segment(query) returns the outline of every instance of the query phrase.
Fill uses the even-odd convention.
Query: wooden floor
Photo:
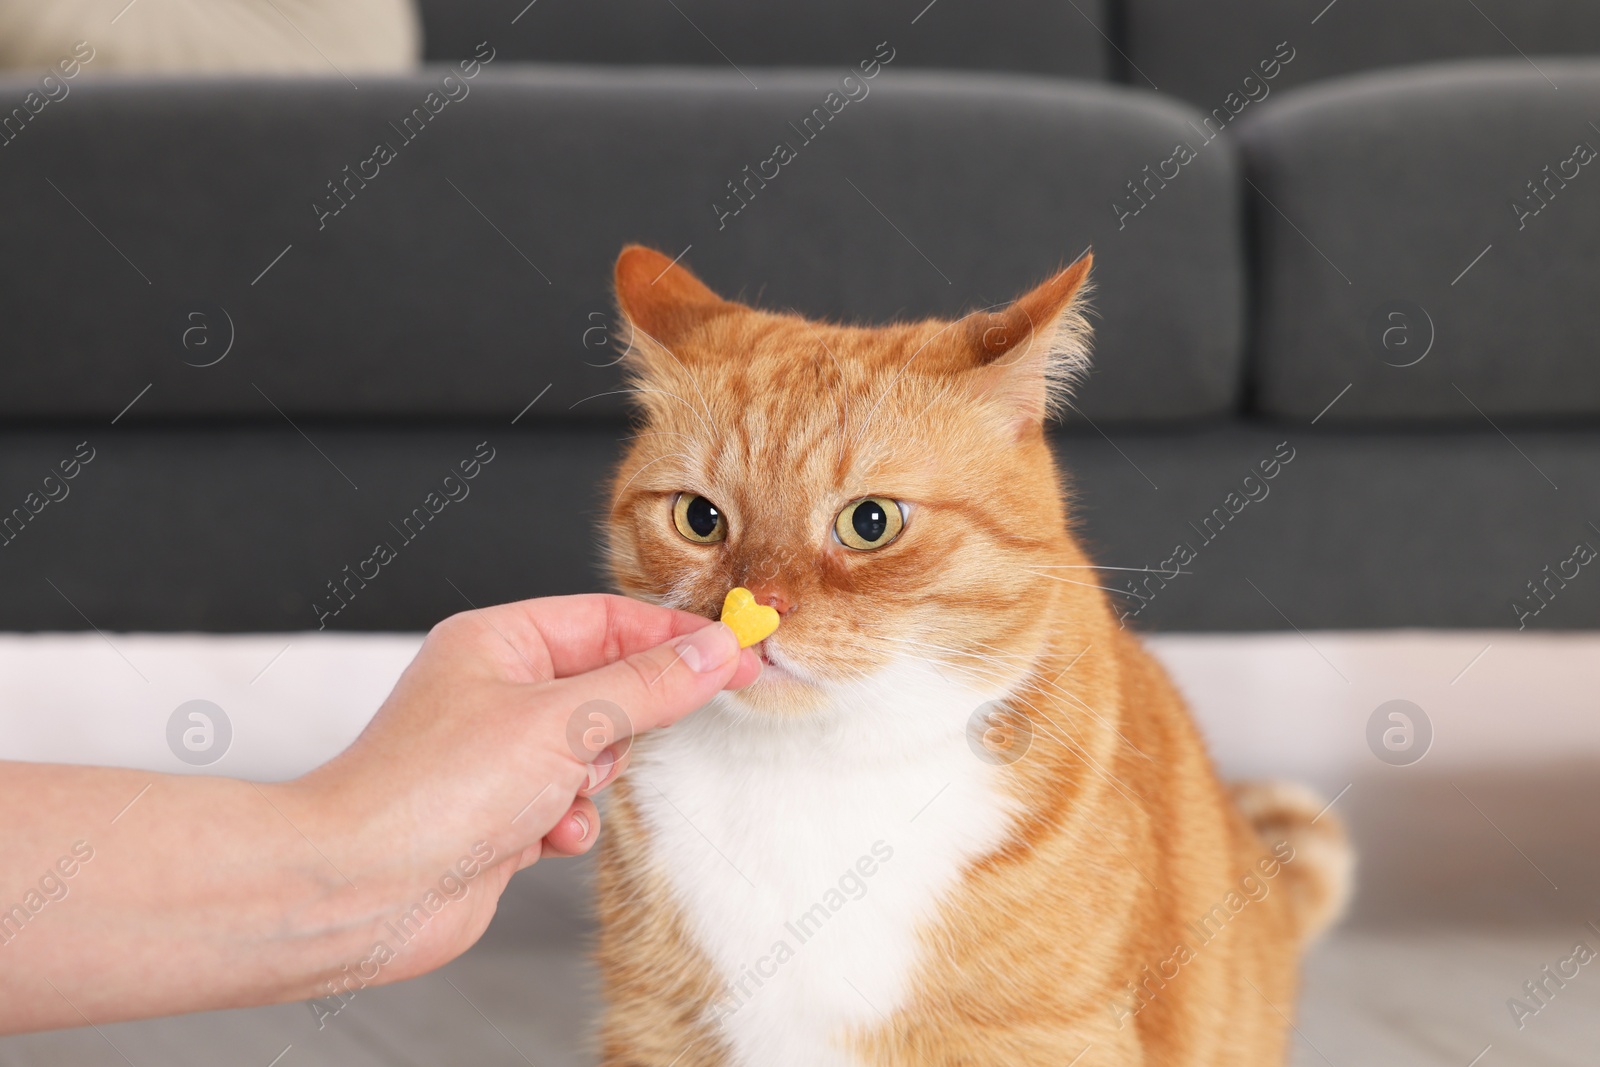
[[[1600,766],[1587,761],[1484,772],[1425,763],[1413,768],[1383,768],[1353,781],[1337,803],[1351,827],[1360,860],[1358,896],[1348,922],[1309,958],[1295,1041],[1294,1067],[1594,1067],[1600,1063],[1600,958],[1582,968],[1520,1030],[1506,1003],[1542,972],[1570,956],[1579,941],[1600,952],[1600,937],[1585,925],[1600,916]],[[306,1004],[214,1013],[0,1039],[0,1067],[588,1067],[596,1061],[586,1040],[598,1012],[584,946],[592,933],[587,860],[540,864],[513,879],[493,924],[477,947],[441,972],[397,986],[364,991],[322,1028]],[[1097,1067],[1093,1048],[1078,1067]]]
[[[480,947],[441,972],[397,986],[364,992],[320,1031],[305,1005],[213,1013],[0,1040],[0,1063],[8,1067],[343,1067],[579,1067],[595,1062],[585,1048],[585,1030],[596,1008],[584,987],[591,977],[578,950],[506,951]],[[1363,933],[1338,936],[1318,950],[1309,965],[1293,1067],[1586,1067],[1600,1061],[1600,960],[1585,968],[1518,1032],[1505,1002],[1543,967],[1568,955],[1579,934],[1550,933],[1384,936]],[[1094,1067],[1092,1048],[1080,1067]]]

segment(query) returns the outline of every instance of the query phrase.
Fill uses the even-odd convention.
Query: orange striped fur
[[[600,859],[601,967],[607,1006],[601,1039],[606,1067],[808,1064],[1225,1067],[1283,1064],[1302,948],[1340,912],[1351,860],[1337,818],[1293,786],[1221,784],[1179,694],[1138,640],[1120,628],[1070,527],[1070,497],[1042,426],[1087,362],[1086,256],[1000,311],[869,328],[824,323],[726,302],[661,253],[630,246],[617,262],[616,283],[641,422],[616,475],[607,532],[611,572],[623,592],[716,617],[726,591],[741,584],[784,612],[761,681],[636,747],[633,767],[612,791]],[[814,882],[867,887],[838,909],[832,941],[809,944],[774,927],[796,956],[738,968],[748,909],[803,912]],[[900,537],[874,552],[846,548],[832,532],[841,507],[868,494],[907,504]],[[727,540],[699,545],[677,532],[671,506],[679,493],[703,494],[727,518]],[[836,866],[773,877],[800,853],[829,857],[832,837],[860,827],[861,878]],[[1002,708],[971,753],[959,752],[965,694],[1000,699]],[[903,797],[894,789],[841,813],[830,808],[889,782],[919,782],[925,743],[930,787],[949,776],[956,792]],[[768,795],[816,771],[813,798]],[[874,834],[893,860],[866,859]],[[906,708],[878,678],[907,686]],[[744,826],[770,809],[776,825]],[[682,769],[703,756],[712,774]]]

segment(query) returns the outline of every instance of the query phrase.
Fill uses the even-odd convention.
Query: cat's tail
[[[1278,781],[1239,782],[1232,787],[1234,802],[1269,850],[1274,850],[1282,865],[1278,880],[1287,882],[1298,927],[1305,940],[1312,940],[1342,917],[1352,892],[1355,857],[1342,821],[1314,791],[1297,783]]]

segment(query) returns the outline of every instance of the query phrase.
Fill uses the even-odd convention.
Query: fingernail
[[[725,624],[718,622],[679,638],[676,643],[678,656],[696,673],[708,673],[719,669],[738,656],[740,651],[737,639],[730,628]]]
[[[611,750],[607,749],[601,752],[593,764],[588,766],[588,780],[586,789],[590,791],[595,790],[609,778],[615,762],[615,757]]]
[[[590,825],[588,820],[585,815],[579,812],[573,812],[572,819],[579,829],[579,841],[586,840],[589,835],[590,829]]]

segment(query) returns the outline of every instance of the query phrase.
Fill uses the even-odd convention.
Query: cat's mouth
[[[779,648],[771,637],[756,644],[753,648],[763,665],[763,671],[758,681],[765,682],[791,681],[796,682],[810,682],[814,680]]]

